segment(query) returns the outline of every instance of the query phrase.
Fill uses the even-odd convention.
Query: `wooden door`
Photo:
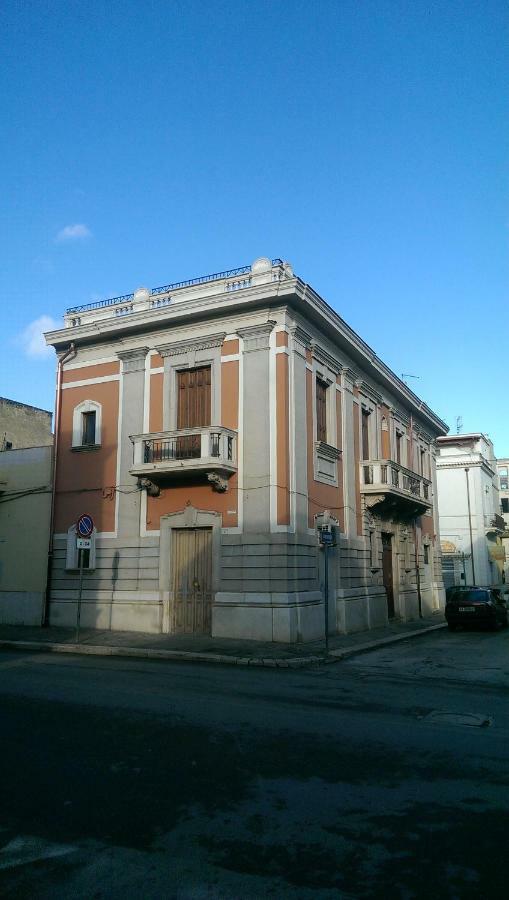
[[[394,618],[395,614],[393,578],[393,565],[392,542],[392,535],[388,533],[382,533],[382,558],[383,582],[386,592],[387,597],[388,613],[388,618]]]
[[[211,634],[212,582],[212,528],[185,528],[172,530],[172,570],[173,606],[171,614],[171,632],[176,633],[194,633]]]

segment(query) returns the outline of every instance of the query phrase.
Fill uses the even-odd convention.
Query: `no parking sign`
[[[88,514],[82,514],[79,518],[76,525],[76,533],[79,538],[88,538],[92,535],[94,528],[94,523],[92,517]]]

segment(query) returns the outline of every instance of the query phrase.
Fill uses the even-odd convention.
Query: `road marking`
[[[13,839],[0,850],[0,870],[4,870],[19,867],[43,860],[67,855],[73,852],[76,852],[77,848],[70,845],[58,844],[52,844],[39,838],[29,836],[23,837],[20,836]]]
[[[425,721],[429,721],[439,724],[448,724],[472,727],[488,727],[493,724],[493,718],[484,714],[470,713],[458,713],[443,711],[434,711],[423,717]]]

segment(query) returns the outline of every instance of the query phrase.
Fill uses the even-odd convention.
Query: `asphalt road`
[[[257,669],[5,651],[0,654],[0,895],[4,898],[310,898],[504,898],[508,896],[509,774],[509,632],[439,632],[335,664],[308,670]]]

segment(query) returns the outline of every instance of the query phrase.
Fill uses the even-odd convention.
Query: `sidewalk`
[[[202,635],[175,635],[104,631],[81,629],[80,642],[76,643],[76,629],[51,627],[47,628],[0,625],[0,649],[20,649],[98,655],[128,656],[127,657],[275,667],[298,667],[335,662],[353,655],[433,632],[446,626],[442,613],[431,618],[404,623],[394,623],[382,628],[356,634],[331,636],[329,642],[329,656],[326,655],[323,641],[301,644],[286,644],[219,638]]]

